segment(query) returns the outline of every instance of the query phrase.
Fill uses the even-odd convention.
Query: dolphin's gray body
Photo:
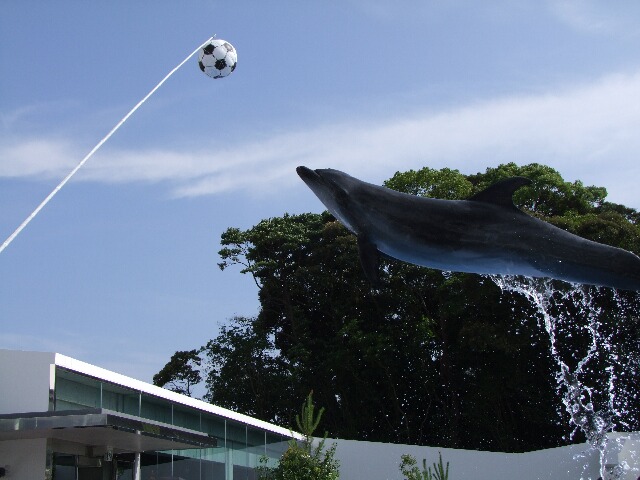
[[[375,285],[378,280],[378,257],[379,253],[410,263],[442,270],[486,274],[521,275],[559,279],[564,281],[640,291],[640,258],[630,252],[582,238],[526,214],[513,205],[512,195],[517,189],[531,182],[527,178],[516,177],[503,180],[467,200],[441,200],[408,195],[361,181],[342,172],[331,169],[312,170],[302,166],[297,168],[297,173],[335,217],[357,236],[361,260],[366,275]]]

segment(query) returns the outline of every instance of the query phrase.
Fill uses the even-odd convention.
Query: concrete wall
[[[8,350],[0,350],[0,384],[1,388],[0,399],[0,414],[21,413],[28,412],[47,411],[49,406],[49,390],[52,379],[51,365],[55,364],[55,354],[51,353],[12,351]]]
[[[341,480],[399,480],[404,478],[399,469],[402,454],[411,454],[418,462],[418,466],[422,467],[422,459],[426,459],[428,467],[438,460],[438,451],[442,454],[443,464],[449,463],[449,480],[491,480],[506,479],[529,480],[597,480],[600,476],[599,453],[588,449],[587,445],[583,444],[519,454],[473,451],[452,449],[341,440],[327,440],[327,446],[337,442],[336,458],[341,462],[340,475]],[[636,480],[640,474],[639,460],[640,434],[611,434],[609,451],[604,462],[612,465],[626,462],[627,472],[617,480]],[[619,436],[624,441],[617,441]],[[606,474],[604,480],[609,480]]]
[[[5,478],[8,480],[26,480],[45,479],[46,457],[46,439],[0,441],[0,466],[7,467],[7,474]]]

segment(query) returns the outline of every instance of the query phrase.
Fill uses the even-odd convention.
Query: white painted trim
[[[196,399],[120,374],[90,364],[64,355],[55,353],[55,364],[66,369],[125,387],[152,395],[183,405],[236,421],[277,434],[302,440],[304,436],[285,428],[239,413]]]
[[[182,405],[238,422],[273,433],[300,440],[304,438],[301,434],[279,426],[242,414],[196,399],[183,395],[165,389],[91,364],[57,353],[8,350],[0,349],[0,354],[9,360],[14,359],[23,363],[26,358],[31,358],[44,366],[49,362],[53,362],[57,366],[104,381],[161,398]],[[42,385],[43,393],[51,385]],[[46,411],[46,404],[44,408],[39,410]],[[1,413],[15,413],[6,411]],[[49,375],[50,377],[52,368],[50,368]],[[41,400],[46,401],[46,397]]]

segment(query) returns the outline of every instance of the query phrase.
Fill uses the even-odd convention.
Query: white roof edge
[[[242,414],[187,396],[111,371],[55,352],[55,365],[105,381],[153,395],[167,400],[249,425],[275,433],[300,440],[304,438],[300,433]]]

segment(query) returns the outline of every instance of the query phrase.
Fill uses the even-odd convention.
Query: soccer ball
[[[201,49],[198,62],[200,69],[209,76],[216,79],[225,77],[229,75],[235,70],[237,63],[237,53],[234,47],[229,43],[221,39],[213,39]]]

